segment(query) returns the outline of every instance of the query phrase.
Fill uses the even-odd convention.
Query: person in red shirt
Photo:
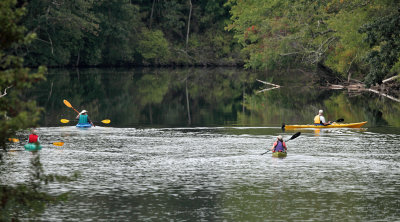
[[[38,135],[36,134],[36,130],[34,129],[32,129],[31,134],[29,136],[28,143],[40,143],[40,141]]]

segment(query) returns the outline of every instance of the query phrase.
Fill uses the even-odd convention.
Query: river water
[[[276,89],[262,93],[257,93],[263,86],[249,80],[248,74],[231,71],[227,73],[206,71],[175,73],[175,79],[168,78],[158,72],[147,74],[132,72],[119,73],[113,76],[103,73],[92,75],[58,73],[50,77],[46,85],[36,89],[37,101],[47,109],[38,132],[42,140],[43,148],[38,154],[27,152],[10,152],[3,158],[6,164],[1,165],[2,183],[13,184],[27,181],[29,161],[35,155],[39,155],[46,173],[66,175],[79,171],[81,176],[75,181],[64,183],[52,183],[44,188],[55,195],[70,191],[69,201],[49,206],[41,216],[29,219],[49,221],[268,221],[397,221],[400,217],[400,132],[398,122],[399,107],[397,103],[368,95],[355,95],[345,92],[323,92],[311,89],[303,90]],[[282,131],[280,127],[281,122],[306,123],[315,116],[313,109],[326,109],[328,119],[344,117],[347,122],[369,120],[368,124],[360,129],[336,129]],[[111,124],[98,123],[96,127],[84,130],[77,129],[72,122],[66,125],[59,122],[60,118],[74,119],[74,112],[62,105],[62,99],[67,99],[76,107],[87,109],[93,120],[111,119]],[[298,131],[302,134],[297,138],[287,142],[289,152],[286,158],[274,158],[269,154],[259,155],[271,147],[278,134],[287,140]],[[303,77],[289,78],[257,74],[257,79],[281,84],[285,82],[293,84]],[[93,94],[82,81],[86,78],[90,79],[97,91]],[[23,143],[11,143],[11,150],[21,150]],[[162,88],[162,92],[147,88],[155,82]],[[65,142],[65,146],[59,147],[50,144],[59,141]],[[55,87],[55,84],[68,84],[72,87]],[[207,91],[196,86],[200,81]],[[46,87],[53,87],[50,95]],[[74,88],[79,95],[71,95]],[[18,137],[22,138],[26,135],[22,131]],[[211,84],[201,79],[212,79]],[[241,82],[234,79],[247,79]]]

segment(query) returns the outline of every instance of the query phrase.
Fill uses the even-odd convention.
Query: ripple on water
[[[81,171],[81,177],[76,181],[63,184],[53,183],[47,188],[54,193],[71,192],[71,200],[62,205],[51,206],[40,219],[47,219],[106,220],[224,220],[235,221],[248,220],[336,220],[389,220],[400,217],[398,210],[400,189],[399,135],[374,133],[354,130],[329,130],[316,133],[312,131],[304,131],[299,138],[288,142],[289,154],[285,159],[272,158],[270,154],[260,155],[270,147],[278,134],[283,134],[284,138],[290,138],[293,132],[282,133],[277,127],[273,135],[262,135],[264,128],[226,128],[222,127],[147,129],[96,127],[89,130],[78,130],[74,127],[38,128],[43,142],[64,141],[64,147],[45,145],[40,153],[41,160],[46,172],[67,175],[77,171]],[[0,166],[3,173],[2,182],[13,184],[26,181],[31,152],[16,152],[5,157],[6,164]]]

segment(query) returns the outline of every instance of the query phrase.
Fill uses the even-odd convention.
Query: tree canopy
[[[277,0],[262,1],[244,0],[240,1],[234,0],[229,0],[227,4],[231,8],[231,22],[225,29],[235,32],[235,38],[242,47],[242,52],[246,59],[246,67],[256,69],[273,69],[291,66],[298,64],[313,67],[320,65],[326,66],[343,77],[353,74],[362,78],[366,75],[366,82],[372,84],[381,82],[386,75],[393,75],[393,67],[398,67],[399,58],[398,47],[398,17],[399,1],[393,1],[385,0],[381,1],[349,0],[331,1],[308,0],[295,1]]]
[[[270,0],[266,1],[246,0],[155,1],[132,0],[68,1],[32,0],[27,3],[27,12],[22,22],[29,30],[33,30],[37,33],[31,45],[20,49],[19,53],[24,55],[26,66],[36,66],[43,64],[50,66],[110,66],[133,65],[157,66],[162,65],[243,65],[248,69],[271,70],[301,66],[309,68],[324,67],[343,79],[357,78],[371,85],[382,82],[384,78],[396,74],[399,69],[398,22],[400,2],[391,0],[372,1],[364,0],[288,0]]]

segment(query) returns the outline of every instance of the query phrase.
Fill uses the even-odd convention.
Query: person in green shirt
[[[78,124],[86,124],[88,123],[92,125],[93,127],[94,125],[90,119],[88,115],[86,110],[82,110],[77,116],[76,119],[78,120]]]

